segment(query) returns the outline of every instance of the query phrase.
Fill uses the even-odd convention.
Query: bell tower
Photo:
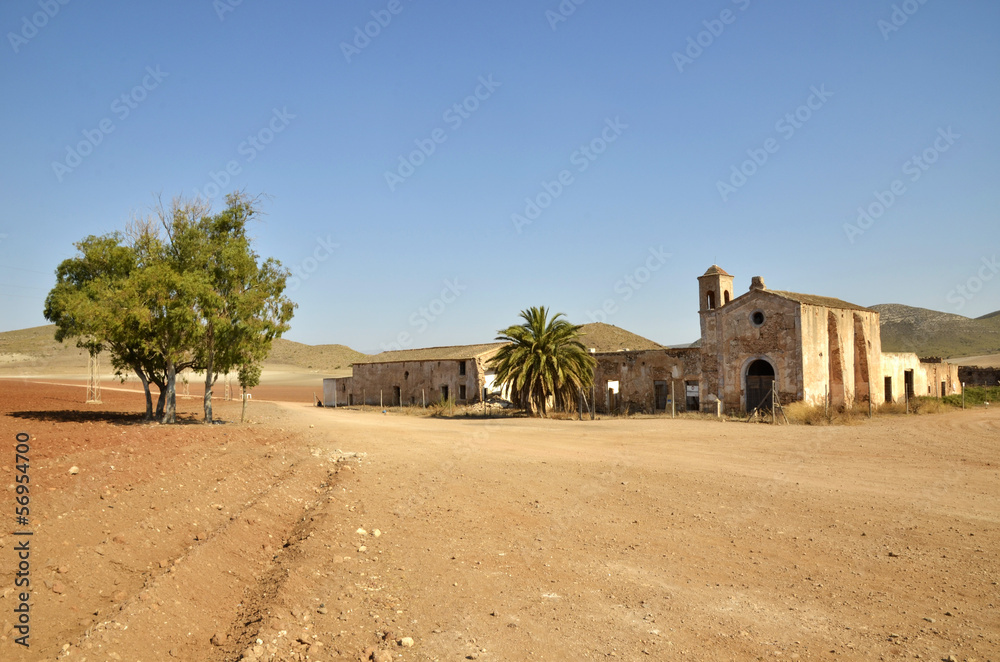
[[[713,264],[704,274],[698,278],[699,284],[699,312],[708,312],[722,307],[730,302],[733,297],[733,277],[718,266]]]

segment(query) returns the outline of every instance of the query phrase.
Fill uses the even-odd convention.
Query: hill
[[[76,347],[74,341],[59,343],[54,339],[55,325],[48,325],[0,333],[0,369],[36,370],[40,369],[60,371],[71,369],[86,371],[88,363],[87,352]]]
[[[0,333],[0,371],[22,374],[34,372],[86,372],[88,364],[86,351],[76,348],[75,342],[59,343],[54,339],[55,325],[47,325],[20,330]],[[272,351],[265,362],[264,367],[291,367],[325,373],[350,374],[350,364],[366,355],[343,345],[334,344],[313,346],[278,338],[272,345]],[[105,360],[103,368],[109,367]]]
[[[337,344],[317,345],[308,345],[284,339],[278,339],[273,342],[271,351],[264,365],[272,364],[289,365],[328,373],[344,371],[350,372],[350,364],[369,356],[344,345]]]
[[[625,350],[663,349],[663,346],[653,341],[613,325],[602,323],[590,323],[582,325],[581,332],[581,343],[589,349],[593,348],[598,352],[611,352]]]
[[[934,356],[946,358],[1000,353],[1000,311],[974,319],[953,314],[896,304],[880,304],[871,307],[880,313],[882,349],[888,352],[914,352],[923,357]]]

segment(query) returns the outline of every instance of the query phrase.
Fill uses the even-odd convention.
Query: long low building
[[[914,353],[882,353],[878,311],[830,297],[768,289],[760,276],[753,277],[748,291],[736,297],[733,287],[734,278],[715,264],[698,278],[701,337],[692,347],[669,348],[608,324],[584,324],[581,340],[596,359],[595,380],[587,401],[599,412],[697,411],[734,413],[771,408],[774,402],[785,404],[797,401],[843,409],[900,401],[917,396],[943,396],[962,392],[957,366],[935,359],[921,359]],[[494,376],[486,364],[503,344],[487,344],[385,352],[353,366],[353,377],[324,380],[324,402],[328,407],[349,404],[416,405],[451,399],[459,403],[477,402],[494,389]]]
[[[388,406],[413,405],[425,405],[448,400],[461,404],[483,401],[484,392],[492,390],[495,373],[486,367],[486,362],[502,347],[503,343],[486,344],[389,351],[376,355],[365,361],[353,363],[351,377],[324,379],[324,405],[330,407],[360,404]]]

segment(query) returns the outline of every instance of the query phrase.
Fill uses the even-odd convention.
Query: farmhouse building
[[[495,373],[486,367],[486,363],[504,343],[487,344],[389,351],[378,354],[362,362],[354,362],[351,377],[324,379],[324,406],[339,406],[359,404],[392,406],[409,405],[424,405],[451,399],[460,404],[482,401],[484,389],[492,389]]]
[[[746,412],[798,401],[837,408],[877,405],[925,395],[941,397],[962,392],[957,367],[937,359],[919,359],[915,353],[882,353],[878,311],[830,297],[767,289],[762,277],[753,277],[749,291],[737,296],[733,290],[734,277],[715,264],[698,278],[700,340],[691,346],[670,348],[607,324],[584,324],[580,340],[596,359],[594,387],[586,399],[599,411],[701,411]],[[497,389],[487,363],[503,343],[476,345],[385,352],[353,365],[353,377],[324,380],[324,405],[335,406],[366,403],[390,406],[424,404],[450,399],[462,404],[476,402]]]

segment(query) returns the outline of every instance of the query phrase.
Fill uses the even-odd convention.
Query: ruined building
[[[714,411],[719,407],[726,412],[770,409],[773,397],[784,403],[804,401],[810,404],[847,408],[893,402],[920,395],[940,396],[961,392],[957,366],[932,360],[921,360],[912,353],[882,353],[879,320],[877,311],[834,298],[768,289],[761,277],[753,277],[750,290],[736,297],[732,276],[714,264],[698,280],[701,338],[696,347],[615,354],[596,354],[599,364],[595,379],[600,396],[596,403],[612,410],[625,408],[648,411],[665,410],[669,400],[680,410]]]
[[[616,342],[605,341],[608,324],[585,325],[584,343],[596,359],[595,384],[587,400],[600,412],[668,411],[744,412],[770,408],[775,399],[783,404],[798,401],[837,408],[869,407],[917,396],[941,396],[962,392],[957,367],[934,358],[921,360],[915,353],[882,353],[878,311],[835,298],[768,289],[760,276],[753,277],[749,291],[736,296],[733,277],[715,264],[697,279],[701,340],[691,347],[669,348],[620,330]],[[431,403],[451,398],[460,403],[476,402],[495,389],[487,362],[502,344],[475,345],[385,352],[353,366],[353,377],[324,380],[324,403],[329,406],[367,403],[391,406]]]

